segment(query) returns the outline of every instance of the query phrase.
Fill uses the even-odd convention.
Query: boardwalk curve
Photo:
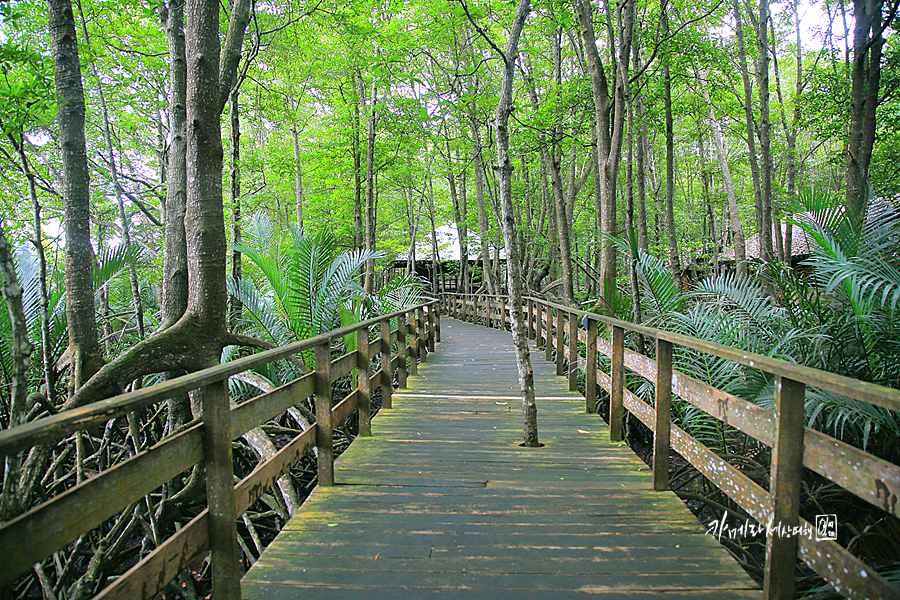
[[[319,599],[481,598],[517,600],[594,597],[611,598],[761,598],[759,588],[671,492],[653,492],[650,469],[624,444],[609,443],[607,426],[595,415],[585,414],[583,397],[567,390],[566,382],[537,352],[533,355],[542,449],[519,448],[522,422],[514,354],[510,334],[444,318],[441,343],[405,389],[395,391],[392,410],[383,410],[373,422],[373,438],[358,438],[335,464],[335,488],[317,488],[243,579],[244,599],[314,598]]]

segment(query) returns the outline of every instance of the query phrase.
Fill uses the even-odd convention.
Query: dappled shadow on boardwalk
[[[671,492],[653,492],[649,469],[623,444],[609,443],[607,427],[598,416],[585,414],[583,397],[566,390],[566,382],[538,353],[533,354],[541,441],[547,445],[536,449],[520,448],[522,419],[511,334],[446,319],[442,324],[443,341],[409,381],[409,389],[396,391],[393,410],[383,410],[373,424],[373,438],[358,438],[335,464],[336,487],[317,489],[244,578],[244,598],[275,600],[284,598],[353,599],[434,598],[546,599],[597,596],[608,598],[757,598],[762,596],[748,576]]]

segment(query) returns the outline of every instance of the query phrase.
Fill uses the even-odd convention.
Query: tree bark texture
[[[84,134],[85,106],[74,17],[70,0],[48,0],[48,23],[50,32],[58,110],[57,116],[63,168],[63,200],[64,204],[65,252],[66,312],[72,368],[69,389],[72,394],[99,369],[103,361],[98,338],[94,302],[93,269],[95,258],[90,238],[90,209],[89,176]]]
[[[520,0],[510,34],[503,65],[500,94],[495,119],[499,182],[499,200],[501,211],[501,227],[507,252],[507,275],[512,335],[516,351],[518,373],[523,402],[524,425],[523,429],[524,445],[530,447],[539,446],[533,374],[522,309],[522,272],[517,245],[514,207],[512,200],[512,177],[513,167],[509,149],[509,117],[512,110],[512,88],[520,36],[530,9],[530,0]]]
[[[184,2],[177,0],[170,0],[165,27],[169,58],[169,145],[166,183],[164,261],[163,273],[162,329],[168,328],[180,319],[186,310],[188,293],[187,268],[187,256],[184,221],[186,208],[186,89],[187,67],[185,55]]]

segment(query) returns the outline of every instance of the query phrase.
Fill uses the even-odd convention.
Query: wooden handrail
[[[209,509],[201,513],[98,595],[105,599],[151,598],[208,548],[212,551],[214,597],[223,600],[240,599],[235,520],[310,450],[317,445],[320,485],[333,484],[332,427],[359,407],[360,435],[370,435],[370,394],[381,385],[385,408],[389,408],[394,370],[406,370],[407,350],[433,348],[440,322],[440,302],[433,298],[423,304],[174,379],[157,385],[0,432],[0,457],[37,445],[52,443],[74,432],[114,419],[131,411],[198,389],[204,402],[204,417],[183,431],[89,479],[0,526],[0,547],[18,548],[0,564],[0,587],[7,585],[34,565],[197,463],[206,462]],[[272,458],[259,464],[249,475],[234,486],[230,442],[312,395],[316,396],[317,424],[295,437]],[[230,376],[313,349],[315,353],[315,370],[276,389],[229,409],[227,381]],[[358,368],[357,388],[335,405],[331,400],[332,382]],[[357,335],[358,349],[331,360],[331,340],[350,334]],[[412,331],[399,328],[400,321],[414,317],[418,324]],[[371,360],[380,353],[382,366],[370,375]],[[369,333],[374,325],[380,326],[380,336],[370,344]],[[399,326],[391,330],[390,323],[396,317]]]
[[[805,386],[810,385],[900,412],[900,391],[686,336],[639,325],[527,296],[528,333],[546,347],[546,360],[552,360],[554,348],[558,364],[565,366],[563,340],[569,339],[568,368],[586,371],[586,382],[595,382],[610,393],[610,438],[620,441],[625,408],[654,432],[654,488],[663,490],[668,484],[668,451],[673,448],[762,525],[771,523],[815,529],[798,515],[801,468],[811,469],[869,503],[893,515],[900,517],[900,467],[804,425],[803,402]],[[765,592],[769,599],[793,598],[796,555],[845,596],[853,598],[900,598],[900,591],[834,541],[822,541],[799,535],[768,535]],[[673,394],[774,449],[770,493],[670,421],[667,404]],[[770,411],[672,369],[672,346],[682,346],[776,375],[776,411]],[[487,303],[459,294],[444,295],[451,316],[468,320],[505,321],[509,315],[490,312]],[[624,387],[624,367],[656,383],[656,407],[649,405]],[[657,361],[624,348],[625,332],[638,333],[657,341]],[[597,369],[595,358],[598,351],[612,360],[612,374]],[[589,360],[571,353],[572,341],[584,343]],[[612,340],[596,336],[598,322],[610,327]],[[593,413],[596,390],[586,393],[586,410]],[[573,324],[586,318],[587,329]]]

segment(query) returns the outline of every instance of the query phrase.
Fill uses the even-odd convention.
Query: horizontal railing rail
[[[0,588],[10,584],[35,565],[114,516],[133,507],[136,502],[195,465],[205,464],[209,509],[203,511],[98,594],[97,598],[129,600],[154,596],[209,549],[213,568],[213,597],[224,600],[240,599],[236,520],[314,447],[317,453],[319,486],[333,486],[333,428],[358,408],[358,435],[371,436],[371,392],[382,387],[382,408],[391,409],[393,373],[397,372],[400,387],[406,387],[408,372],[416,373],[416,363],[440,341],[440,302],[432,298],[423,304],[190,374],[139,390],[38,420],[0,432],[0,456],[10,456],[35,446],[53,444],[76,432],[93,428],[152,404],[198,390],[203,402],[203,416],[181,431],[86,480],[0,526],[0,547],[8,549],[0,566]],[[231,449],[233,441],[311,396],[315,398],[316,421],[235,485]],[[243,372],[311,350],[314,354],[314,370],[284,385],[229,408],[228,379]],[[356,369],[357,385],[341,402],[332,403],[332,383]],[[332,359],[331,341],[355,334],[358,348]],[[372,360],[380,355],[380,368],[371,369]],[[378,337],[370,340],[370,329],[378,327]]]
[[[816,528],[799,516],[800,486],[803,467],[809,468],[874,506],[894,516],[900,516],[900,467],[805,425],[804,401],[806,385],[823,389],[900,413],[900,391],[686,336],[620,320],[527,296],[525,310],[528,336],[544,344],[546,360],[555,359],[559,376],[568,374],[570,390],[577,389],[578,370],[585,373],[586,411],[596,412],[598,386],[609,392],[610,438],[621,442],[625,409],[654,432],[653,483],[656,490],[668,489],[670,448],[676,451],[761,525],[779,524],[788,529],[767,537],[765,591],[769,599],[793,599],[797,555],[844,596],[851,598],[900,598],[900,590],[835,541],[798,534],[799,530],[816,532]],[[671,423],[672,394],[773,449],[768,491],[686,432]],[[772,374],[776,377],[776,410],[768,410],[673,369],[672,356],[677,345]],[[444,294],[445,312],[456,318],[508,329],[509,317],[505,297]],[[655,384],[655,401],[652,407],[624,386],[625,367]],[[625,348],[625,333],[634,332],[656,341],[656,360]],[[610,358],[610,374],[597,368],[597,352]],[[599,336],[598,325],[607,326],[609,337]]]

